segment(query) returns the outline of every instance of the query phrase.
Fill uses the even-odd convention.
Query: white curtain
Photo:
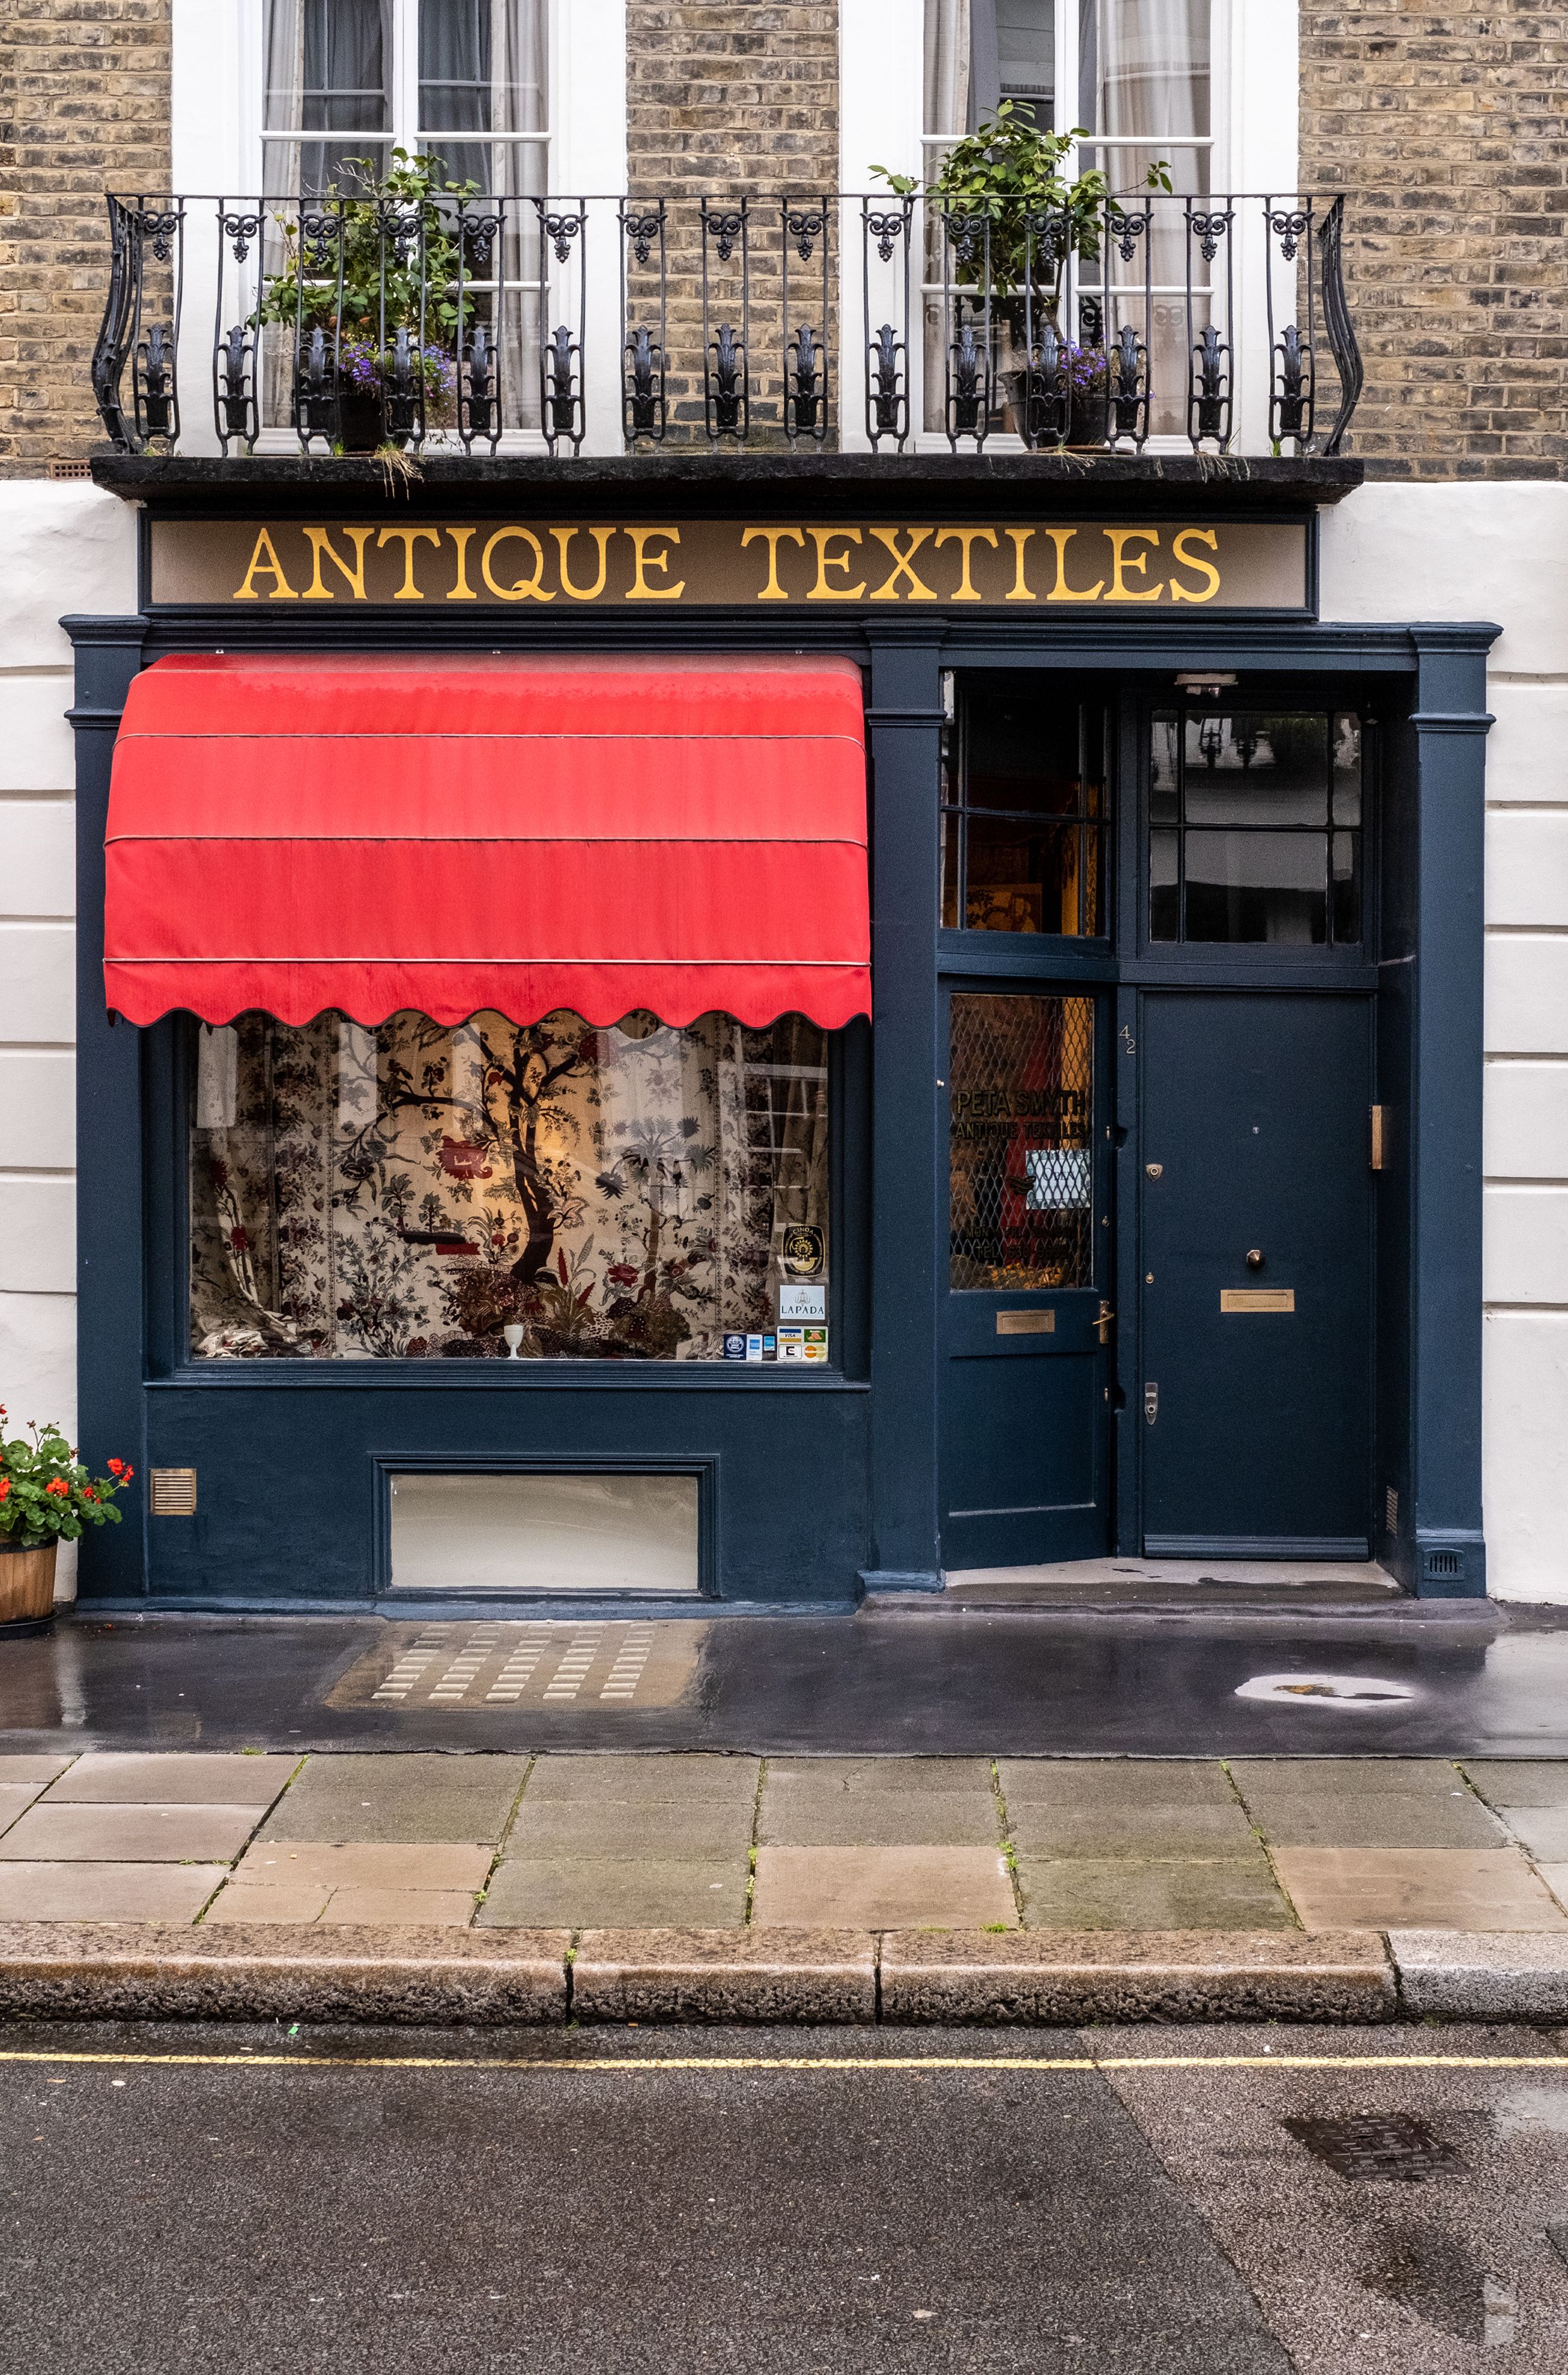
[[[1208,188],[1207,152],[1168,145],[1209,134],[1209,0],[1099,0],[1095,8],[1091,1],[1084,13],[1093,18],[1080,51],[1085,77],[1094,77],[1081,96],[1092,112],[1083,120],[1106,135],[1128,138],[1149,136],[1149,147],[1112,151],[1106,160],[1114,186],[1131,192],[1142,187],[1149,164],[1161,156],[1168,160],[1176,190],[1197,194]]]
[[[328,135],[327,138],[266,142],[265,193],[277,195],[318,192],[340,176],[343,159],[362,154],[380,161],[386,156],[392,55],[392,0],[267,0],[265,128]]]
[[[419,14],[419,126],[444,159],[452,180],[475,180],[483,191],[495,195],[535,194],[542,189],[539,145],[442,139],[439,135],[532,132],[546,129],[546,63],[543,0],[421,0]]]
[[[925,0],[924,128],[927,133],[956,134],[967,129],[970,122],[970,0]],[[927,165],[934,165],[937,157],[928,154]]]

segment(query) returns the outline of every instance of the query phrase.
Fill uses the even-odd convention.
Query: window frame
[[[200,1357],[191,1353],[191,1233],[190,1151],[196,1088],[197,1017],[180,1010],[140,1033],[145,1117],[142,1187],[149,1261],[146,1379],[152,1386],[224,1391],[289,1385],[309,1391],[454,1390],[558,1391],[866,1390],[870,1355],[870,1025],[864,1016],[825,1034],[828,1049],[829,1362],[822,1364],[749,1364],[731,1360],[624,1362],[548,1356],[516,1360],[456,1360],[435,1356],[390,1358]]]
[[[1115,936],[1117,707],[1113,685],[1091,679],[1074,690],[1054,672],[1041,672],[1035,680],[1041,688],[1079,703],[1080,745],[1085,711],[1097,706],[1102,712],[1102,806],[1097,819],[1091,815],[1082,793],[1072,817],[1039,813],[1035,820],[1041,826],[1073,823],[1082,835],[1092,823],[1099,830],[1100,923],[1097,931],[1011,933],[967,925],[968,823],[973,815],[1029,822],[1029,812],[995,809],[973,809],[968,798],[969,711],[976,680],[991,675],[984,669],[944,669],[945,731],[953,737],[953,770],[944,752],[942,789],[938,803],[938,891],[937,926],[942,946],[972,950],[978,946],[1110,955]],[[958,822],[957,923],[946,923],[945,829],[949,818]],[[1031,683],[1030,676],[1008,671],[1006,679],[990,676],[991,686],[1002,697],[1022,697]],[[1088,870],[1079,839],[1079,898],[1081,921]],[[958,798],[949,800],[947,784],[956,780]]]
[[[419,122],[420,79],[419,63],[420,0],[389,0],[392,28],[392,61],[389,80],[389,120],[385,130],[364,137],[411,152],[423,152],[431,142],[461,140],[465,148],[537,148],[544,155],[543,189],[549,189],[554,103],[554,60],[558,17],[564,13],[550,0],[543,0],[546,41],[545,127],[537,131],[509,134],[461,134],[421,126]],[[308,131],[303,127],[270,129],[265,125],[265,42],[266,0],[249,0],[249,12],[254,18],[256,93],[251,136],[256,148],[260,175],[257,187],[265,187],[265,151],[270,145],[297,145],[335,136]]]
[[[1287,195],[1300,188],[1300,35],[1298,12],[1273,0],[1210,0],[1210,189],[1214,194]],[[840,95],[842,186],[845,192],[872,192],[871,161],[925,181],[939,152],[965,128],[925,126],[923,79],[924,0],[840,0],[841,41]],[[1264,262],[1262,207],[1246,209],[1236,226],[1237,298],[1234,323],[1235,451],[1268,452],[1269,360],[1261,326]],[[946,434],[925,427],[924,337],[910,325],[911,451],[947,451]],[[858,208],[844,209],[843,254],[855,254],[860,235]],[[985,441],[993,452],[1022,451],[1020,439],[994,431]],[[1189,451],[1185,437],[1150,438],[1150,453]],[[855,409],[846,450],[863,450],[867,443]],[[864,387],[863,375],[852,386],[846,375],[843,396],[847,410]]]
[[[1358,715],[1362,732],[1362,821],[1359,827],[1359,939],[1295,943],[1151,938],[1152,723],[1159,715],[1215,706],[1213,703],[1189,704],[1184,689],[1144,682],[1129,713],[1129,731],[1136,735],[1136,798],[1124,802],[1122,856],[1129,878],[1119,919],[1126,936],[1123,962],[1126,978],[1201,979],[1221,973],[1285,983],[1320,981],[1325,986],[1362,986],[1376,979],[1382,828],[1381,798],[1385,690],[1365,679],[1244,677],[1239,686],[1226,689],[1232,708],[1250,714],[1271,709]],[[1331,797],[1325,842],[1334,834]]]

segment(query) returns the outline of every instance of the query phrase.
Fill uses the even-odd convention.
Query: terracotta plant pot
[[[57,1543],[25,1549],[13,1542],[0,1542],[0,1627],[27,1625],[29,1629],[49,1623],[53,1615]]]

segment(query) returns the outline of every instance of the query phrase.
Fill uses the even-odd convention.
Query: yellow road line
[[[601,2056],[566,2057],[323,2056],[307,2053],[147,2053],[0,2049],[0,2062],[80,2065],[407,2070],[501,2070],[624,2075],[682,2071],[900,2072],[954,2071],[1056,2073],[1232,2070],[1554,2069],[1568,2075],[1568,2055],[1391,2054],[1108,2055],[1090,2057],[883,2055],[876,2056]]]

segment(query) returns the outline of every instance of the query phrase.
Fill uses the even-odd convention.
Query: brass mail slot
[[[996,1332],[999,1335],[1020,1335],[1055,1332],[1055,1312],[1051,1309],[1040,1310],[1020,1310],[998,1312],[996,1320]]]
[[[1291,1289],[1242,1289],[1220,1291],[1220,1308],[1222,1313],[1293,1313],[1295,1306],[1294,1290]]]

